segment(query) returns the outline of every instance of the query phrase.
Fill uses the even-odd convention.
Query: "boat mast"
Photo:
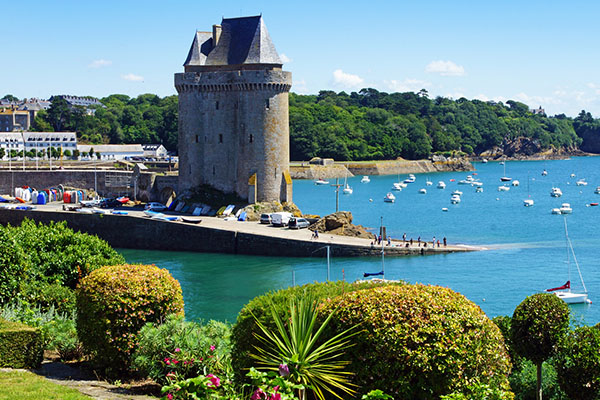
[[[572,244],[568,235],[567,225],[566,220],[566,215],[564,218],[565,232],[567,243],[567,256],[569,261],[569,249],[572,255],[577,269],[580,280],[584,289],[584,292],[587,293],[587,289],[584,282],[575,254],[573,249]],[[569,263],[569,281],[570,279],[570,261]],[[571,290],[570,288],[569,291]]]

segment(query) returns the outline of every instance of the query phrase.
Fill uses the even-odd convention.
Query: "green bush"
[[[149,377],[163,385],[170,383],[166,376],[169,372],[178,372],[180,379],[185,379],[208,373],[212,373],[220,377],[230,375],[231,371],[230,362],[230,326],[222,322],[210,321],[204,325],[186,321],[181,316],[171,315],[163,324],[157,325],[149,323],[142,328],[138,335],[138,346],[134,354],[132,366],[145,376]]]
[[[74,289],[64,286],[59,283],[53,283],[41,281],[30,281],[21,285],[19,299],[28,304],[33,304],[41,310],[49,310],[52,308],[58,313],[72,314],[75,310],[75,293]]]
[[[77,300],[77,331],[85,352],[92,356],[93,360],[108,373],[125,370],[129,367],[132,354],[136,346],[136,335],[147,322],[163,322],[169,314],[183,314],[183,301],[181,287],[166,269],[161,269],[153,265],[126,265],[106,266],[91,272],[88,276],[82,279],[76,292]]]
[[[600,331],[594,327],[579,327],[564,338],[559,345],[555,360],[558,376],[558,381],[561,387],[570,399],[578,400],[597,399],[600,397]]]
[[[536,400],[537,374],[537,368],[534,363],[523,358],[518,369],[514,369],[509,377],[510,386],[515,396],[515,400]],[[542,388],[544,399],[551,400],[562,400],[568,398],[561,390],[557,381],[557,375],[552,358],[542,364],[542,374],[544,378],[542,384]]]
[[[45,348],[49,350],[55,350],[62,361],[77,360],[83,356],[83,351],[82,346],[78,338],[74,319],[63,319],[57,318],[45,324],[41,327],[46,339],[46,344]]]
[[[11,302],[16,298],[21,298],[35,304],[38,299],[45,308],[52,305],[61,310],[68,311],[73,306],[72,297],[67,291],[58,289],[62,286],[74,289],[81,278],[102,265],[112,265],[124,263],[124,259],[104,241],[97,237],[73,231],[67,227],[65,222],[57,223],[52,222],[46,225],[25,219],[20,226],[0,226],[0,304]]]
[[[501,332],[476,305],[461,295],[447,288],[419,285],[404,285],[395,287],[378,287],[354,292],[326,301],[322,308],[325,315],[337,308],[336,314],[330,323],[331,329],[330,334],[342,331],[358,324],[363,330],[353,338],[354,346],[346,351],[346,357],[352,361],[349,370],[355,373],[354,381],[364,393],[376,389],[380,389],[396,398],[434,399],[457,392],[469,395],[470,385],[478,384],[480,388],[487,386],[505,391],[509,389],[507,376],[510,370],[510,363]]]
[[[369,281],[349,284],[343,281],[315,283],[270,292],[252,299],[240,312],[233,328],[231,337],[232,347],[232,364],[237,382],[247,381],[245,374],[256,362],[249,356],[261,342],[255,336],[261,333],[254,316],[266,327],[273,330],[276,326],[271,313],[270,305],[271,301],[277,312],[285,321],[289,316],[289,307],[290,301],[309,295],[318,300],[322,300],[350,292],[372,288],[376,286],[400,285],[404,283],[374,283]]]
[[[0,319],[0,367],[21,368],[37,368],[42,362],[44,349],[42,335],[41,331],[37,328],[30,327],[20,323],[7,321]]]

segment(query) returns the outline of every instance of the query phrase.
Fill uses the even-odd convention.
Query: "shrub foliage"
[[[256,337],[262,333],[255,320],[257,320],[267,328],[273,330],[277,329],[271,311],[271,302],[274,311],[284,320],[288,320],[290,311],[289,305],[291,301],[305,297],[310,296],[318,300],[335,297],[344,293],[370,288],[382,285],[398,285],[402,283],[379,283],[363,282],[350,284],[343,281],[318,283],[288,288],[282,290],[270,292],[252,299],[240,312],[232,331],[232,364],[236,379],[241,382],[246,380],[246,372],[255,364],[255,360],[250,357],[251,353],[255,352],[255,346],[260,346],[260,342]]]
[[[230,326],[224,323],[212,320],[203,325],[184,320],[182,316],[170,315],[164,323],[159,325],[148,323],[140,331],[138,335],[138,346],[133,357],[133,367],[145,376],[149,377],[159,383],[164,385],[170,382],[167,377],[168,373],[173,372],[178,374],[178,378],[183,379],[192,378],[209,372],[218,376],[226,376],[229,372],[230,358]]]
[[[454,392],[469,393],[470,387],[486,385],[500,389],[508,389],[507,376],[510,370],[510,363],[501,332],[476,305],[461,295],[447,288],[419,285],[380,287],[349,293],[326,302],[321,309],[326,313],[338,309],[330,324],[333,332],[338,332],[358,324],[363,330],[352,340],[356,345],[347,350],[347,354],[352,361],[350,368],[355,374],[355,383],[365,392],[379,388],[397,398],[434,399]]]
[[[11,322],[0,319],[0,367],[21,368],[36,368],[41,364],[43,357],[44,345],[41,331],[37,328],[30,327],[26,325],[16,322]]]
[[[136,346],[136,334],[147,322],[161,322],[170,314],[183,314],[183,301],[181,287],[166,269],[161,269],[153,265],[126,265],[106,266],[96,270],[82,280],[77,290],[77,331],[85,351],[90,354],[96,363],[107,370],[122,370],[128,368],[131,356]]]

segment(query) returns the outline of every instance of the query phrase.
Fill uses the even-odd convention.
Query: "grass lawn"
[[[88,400],[91,398],[82,394],[77,390],[47,381],[45,378],[36,375],[30,372],[18,371],[0,371],[0,399],[42,400],[51,399],[78,400]]]

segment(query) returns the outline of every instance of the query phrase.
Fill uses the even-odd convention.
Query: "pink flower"
[[[278,392],[278,391],[280,388],[280,386],[278,385],[274,387],[273,390],[274,392]]]
[[[290,375],[290,373],[289,368],[287,364],[280,364],[279,367],[279,375],[285,377]]]
[[[213,345],[210,346],[210,351],[214,351],[216,347]]]
[[[181,349],[179,348],[175,348],[175,350],[174,350],[176,353],[181,351]]]
[[[168,394],[167,395],[167,399],[172,400],[173,399],[173,395],[170,393]]]
[[[251,400],[259,400],[264,399],[266,398],[266,394],[261,388],[257,388],[254,392],[251,398]]]
[[[274,393],[276,394],[271,395],[269,399],[270,400],[281,400],[281,394],[279,393]]]
[[[173,363],[176,364],[180,363],[179,362],[178,360],[173,359]]]
[[[170,359],[166,357],[164,360],[165,363],[169,361]]]
[[[210,381],[207,385],[215,388],[220,386],[220,378],[212,374],[208,374],[207,377]]]

